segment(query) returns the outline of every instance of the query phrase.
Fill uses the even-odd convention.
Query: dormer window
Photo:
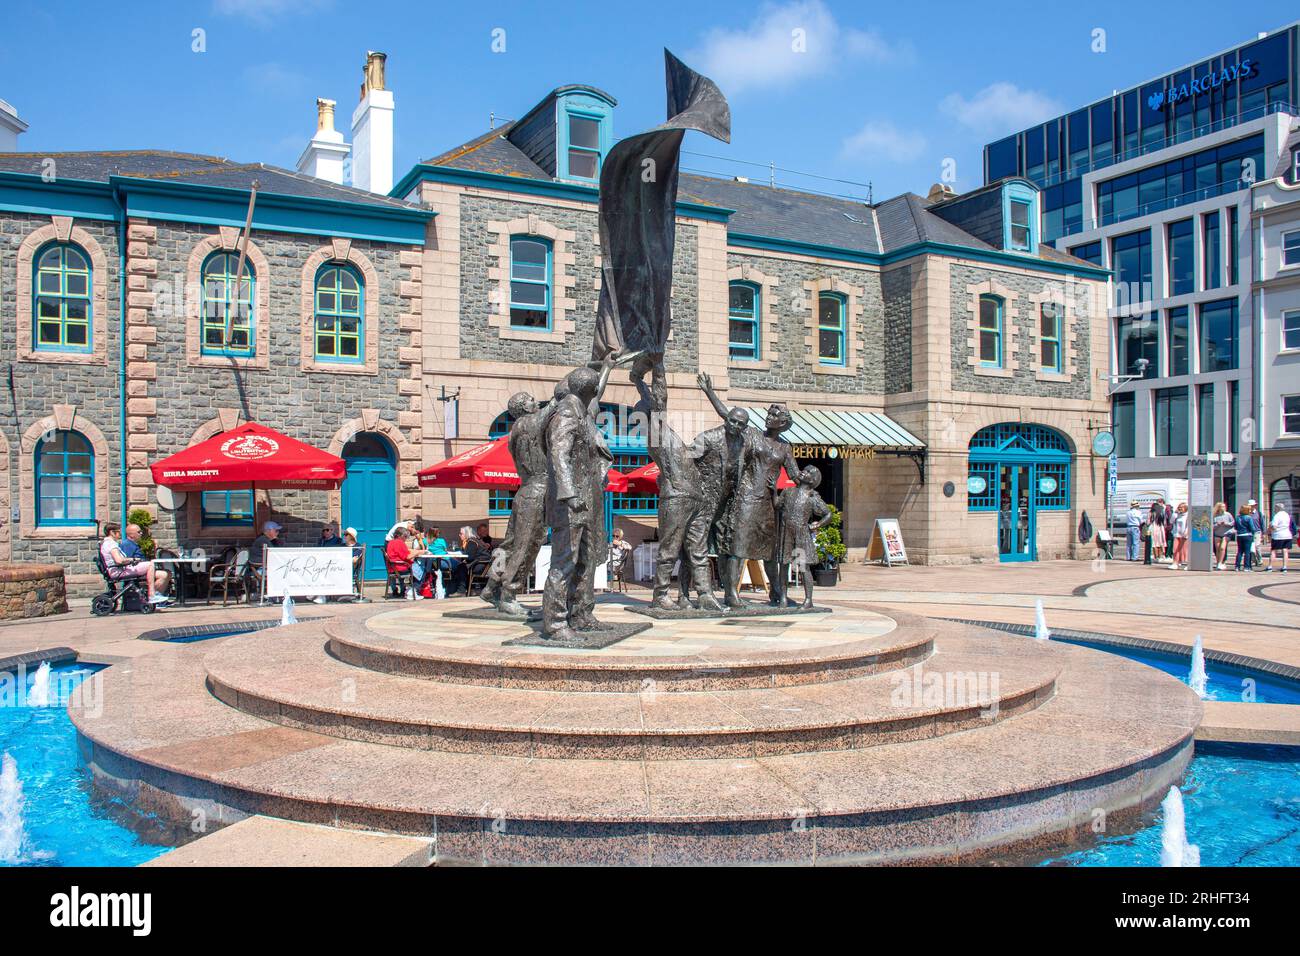
[[[568,165],[570,177],[598,181],[600,173],[601,152],[600,147],[600,118],[570,111],[567,115],[569,136]]]
[[[1038,191],[1028,183],[1013,180],[1003,187],[1003,248],[1009,251],[1032,253],[1036,251],[1039,240],[1039,212]]]
[[[1010,247],[1017,251],[1030,251],[1031,232],[1030,219],[1032,208],[1032,203],[1021,199],[1012,198],[1010,202]]]

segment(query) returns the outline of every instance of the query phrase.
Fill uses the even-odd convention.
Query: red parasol
[[[658,489],[659,467],[653,461],[626,474],[628,489],[634,492],[649,493],[656,493]],[[796,483],[788,477],[783,467],[778,476],[777,485],[778,489],[793,487]]]
[[[254,486],[263,489],[338,489],[346,476],[346,465],[343,459],[257,423],[246,423],[152,464],[151,471],[155,483],[177,492],[244,489]]]
[[[440,463],[426,467],[417,473],[420,487],[458,488],[517,489],[521,482],[508,447],[508,436],[502,437],[479,445]],[[607,491],[620,492],[627,490],[627,477],[612,468],[608,474]]]

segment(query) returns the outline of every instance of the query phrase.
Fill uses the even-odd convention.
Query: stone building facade
[[[289,543],[310,544],[325,519],[352,525],[374,544],[397,517],[422,515],[451,538],[457,526],[485,521],[503,533],[510,496],[479,490],[420,489],[415,472],[504,432],[506,399],[519,390],[546,401],[567,371],[589,359],[601,279],[597,188],[554,157],[539,165],[539,124],[565,122],[566,96],[610,104],[599,122],[612,123],[613,98],[578,86],[557,91],[527,116],[529,154],[511,140],[514,123],[413,168],[386,197],[283,171],[182,154],[65,154],[59,187],[42,181],[38,155],[0,156],[0,294],[1,350],[12,373],[9,399],[0,413],[0,559],[56,562],[88,581],[100,525],[137,507],[151,511],[158,545],[215,551],[247,541],[267,517],[282,523]],[[802,458],[824,473],[823,495],[840,507],[852,559],[866,555],[877,518],[898,518],[912,562],[943,563],[1091,555],[1074,533],[1084,512],[1100,517],[1104,469],[1090,453],[1092,435],[1106,420],[1104,272],[1052,249],[1014,244],[999,198],[906,195],[876,204],[683,174],[680,187],[668,364],[672,425],[687,438],[718,423],[695,378],[707,372],[725,402],[762,412],[771,402],[785,402],[820,438],[795,440]],[[181,501],[153,486],[149,465],[245,421],[256,421],[346,458],[349,476],[339,493],[278,491],[223,503],[192,493]],[[38,316],[44,250],[80,249],[88,265],[88,342],[50,349]],[[205,279],[210,262],[235,261],[242,249],[252,276],[247,349],[210,348]],[[361,347],[348,363],[320,353],[323,277],[342,272],[361,285]],[[646,461],[644,439],[620,429],[638,394],[620,373],[605,394],[620,468]],[[654,497],[613,498],[614,519],[636,541],[654,535]],[[65,298],[60,335],[79,336],[80,304]],[[864,420],[907,438],[882,442],[852,430]],[[248,242],[240,235],[255,179],[258,191]],[[544,262],[520,259],[519,239],[545,251]],[[79,283],[78,256],[55,264]]]

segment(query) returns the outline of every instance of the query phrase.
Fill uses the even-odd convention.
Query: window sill
[[[1062,372],[1040,370],[1036,372],[1035,381],[1046,383],[1069,383],[1072,379],[1070,375]]]
[[[269,360],[267,356],[226,356],[200,353],[189,356],[187,364],[192,367],[257,369],[269,369]]]
[[[824,364],[819,362],[812,368],[813,374],[829,375],[834,376],[855,376],[857,373],[855,369],[844,365],[840,365]]]
[[[23,362],[57,364],[92,365],[108,365],[105,350],[94,350],[87,352],[32,350],[20,349],[18,353],[18,360]]]
[[[26,539],[62,540],[95,540],[98,536],[98,527],[95,523],[90,525],[42,526],[23,530],[20,536]]]
[[[992,367],[976,365],[971,368],[975,375],[994,378],[1011,378],[1015,376],[1013,370],[1001,367]]]

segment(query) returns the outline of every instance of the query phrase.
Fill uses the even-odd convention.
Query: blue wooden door
[[[341,490],[341,525],[356,528],[359,543],[367,545],[365,571],[366,580],[381,580],[386,576],[382,553],[386,533],[396,522],[396,476],[395,457],[391,446],[382,438],[371,433],[362,433],[348,443],[342,452],[348,471]]]

